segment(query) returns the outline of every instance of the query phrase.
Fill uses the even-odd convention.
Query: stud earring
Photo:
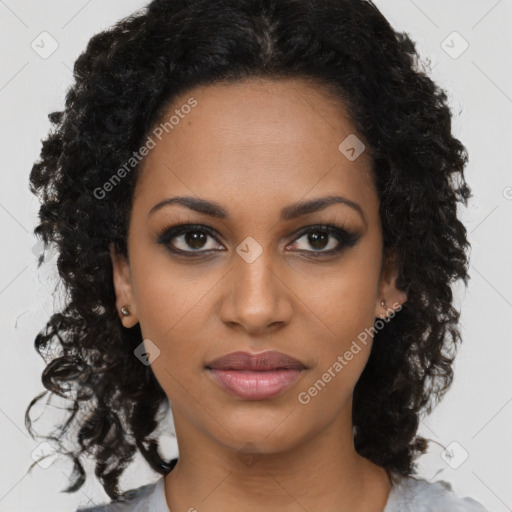
[[[381,306],[384,307],[385,307],[385,303],[386,305],[384,298],[381,302]]]
[[[127,306],[126,305],[121,308],[121,313],[125,316],[129,316],[131,314]]]

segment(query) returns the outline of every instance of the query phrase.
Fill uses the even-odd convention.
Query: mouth
[[[230,394],[246,400],[259,400],[268,399],[279,395],[294,384],[299,378],[307,367],[296,359],[280,352],[270,351],[258,354],[252,354],[245,352],[236,352],[228,354],[209,363],[205,367],[215,382]]]

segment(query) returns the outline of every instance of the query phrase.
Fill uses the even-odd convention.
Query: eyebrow
[[[359,213],[366,224],[366,220],[362,209],[359,204],[345,197],[338,195],[332,195],[301,202],[294,203],[283,208],[280,215],[282,220],[291,220],[307,214],[313,213],[324,209],[333,204],[343,204],[350,207]],[[178,196],[170,198],[164,199],[151,208],[148,215],[150,216],[160,209],[173,204],[177,204],[183,206],[200,213],[213,217],[224,219],[229,219],[229,213],[221,206],[214,202],[199,198],[187,196]]]

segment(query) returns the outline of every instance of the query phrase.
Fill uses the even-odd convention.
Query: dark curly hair
[[[40,198],[39,224],[33,232],[58,252],[57,268],[67,292],[65,308],[53,314],[35,340],[35,348],[47,364],[41,376],[45,391],[30,401],[24,421],[32,437],[30,408],[49,392],[70,401],[68,420],[50,437],[73,462],[73,482],[64,492],[76,492],[86,480],[81,456],[93,455],[96,475],[112,500],[120,500],[119,479],[138,449],[153,470],[166,476],[174,464],[160,456],[158,439],[150,436],[159,425],[160,408],[169,411],[168,399],[149,366],[142,365],[132,352],[143,341],[139,325],[129,329],[121,324],[116,308],[109,243],[127,257],[128,222],[139,164],[109,192],[108,200],[100,200],[94,192],[134,155],[177,95],[196,86],[260,77],[272,79],[301,78],[330,91],[347,107],[350,117],[373,160],[383,234],[384,251],[395,251],[398,267],[397,287],[407,292],[408,299],[394,319],[376,332],[369,360],[353,392],[354,441],[357,452],[394,475],[410,476],[416,472],[415,458],[426,451],[428,440],[416,435],[421,414],[429,413],[453,382],[452,365],[460,335],[458,327],[459,313],[453,306],[451,283],[461,279],[468,285],[468,244],[465,228],[457,216],[457,202],[467,203],[472,194],[464,178],[468,150],[451,134],[451,113],[445,92],[428,77],[409,35],[395,31],[372,2],[365,0],[218,0],[157,0],[92,37],[74,65],[74,82],[67,92],[64,110],[49,114],[52,126],[30,175],[30,190]],[[75,426],[72,450],[66,450],[60,441]]]

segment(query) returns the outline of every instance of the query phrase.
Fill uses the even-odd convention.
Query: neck
[[[340,416],[338,420],[310,437],[308,441],[284,450],[279,450],[263,441],[258,443],[246,443],[242,449],[233,449],[216,441],[191,425],[177,412],[173,411],[180,455],[177,464],[165,479],[166,499],[171,512],[191,511],[210,512],[229,512],[249,509],[253,512],[265,512],[278,509],[282,512],[295,512],[307,510],[321,510],[325,512],[381,512],[385,507],[391,487],[391,483],[386,471],[358,454],[354,448],[350,415]]]

